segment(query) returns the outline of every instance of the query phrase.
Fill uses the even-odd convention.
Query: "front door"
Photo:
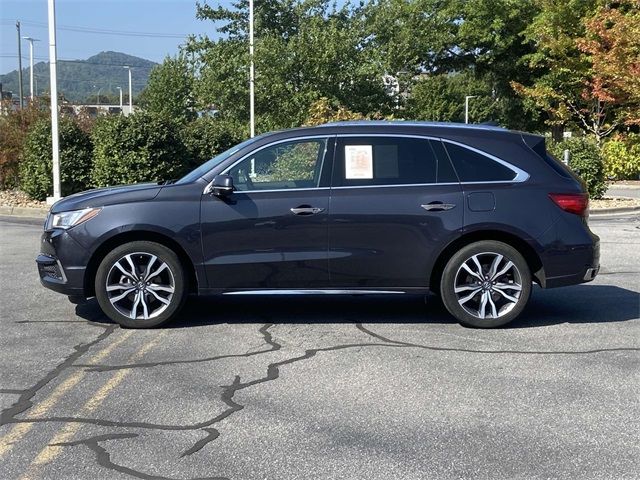
[[[381,289],[394,287],[423,288],[429,284],[429,274],[440,251],[462,232],[464,204],[461,186],[440,141],[408,136],[344,136],[337,139],[332,183],[329,251],[331,284],[335,288],[372,288]]]
[[[282,141],[262,147],[237,162],[225,172],[233,177],[235,192],[223,198],[212,195],[203,195],[201,206],[202,240],[205,265],[209,287],[218,290],[315,288],[328,285],[328,205],[329,201],[328,174],[323,174],[323,169],[330,169],[330,154],[333,149],[333,140],[325,137],[315,138]]]

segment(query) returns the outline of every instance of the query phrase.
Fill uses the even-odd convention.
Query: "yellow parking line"
[[[62,451],[62,447],[54,445],[70,441],[77,432],[83,425],[79,422],[69,422],[50,440],[48,445],[43,449],[39,453],[21,477],[21,480],[28,480],[34,478],[42,467],[55,459]],[[80,410],[80,416],[85,417],[94,412],[104,401],[111,392],[131,373],[131,369],[119,370],[107,380],[107,381],[83,406]],[[160,342],[162,338],[167,334],[165,330],[145,344],[128,359],[129,363],[140,360],[144,355]]]
[[[58,386],[43,400],[29,410],[29,418],[39,418],[43,416],[71,389],[82,380],[86,374],[84,370],[79,370],[74,373]],[[6,434],[0,438],[0,459],[10,451],[16,443],[30,431],[33,427],[35,423],[18,423]],[[132,331],[125,331],[119,338],[94,355],[91,359],[89,363],[98,363],[108,356],[114,349],[125,341],[132,333]]]

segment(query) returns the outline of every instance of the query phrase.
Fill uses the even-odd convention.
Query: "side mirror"
[[[224,174],[215,176],[213,180],[208,186],[205,193],[209,193],[218,196],[226,196],[232,193],[234,189],[233,183],[233,179],[231,176]]]

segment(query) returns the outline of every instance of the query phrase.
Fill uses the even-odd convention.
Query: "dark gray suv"
[[[340,293],[437,293],[450,313],[464,326],[495,327],[511,321],[525,308],[534,281],[545,289],[591,281],[599,270],[599,240],[588,228],[588,199],[583,182],[547,153],[544,137],[492,127],[418,122],[348,122],[263,134],[226,151],[177,181],[98,189],[70,196],[54,204],[48,216],[37,262],[42,285],[69,296],[74,303],[94,295],[107,316],[126,327],[153,327],[175,318],[189,293],[207,294]]]

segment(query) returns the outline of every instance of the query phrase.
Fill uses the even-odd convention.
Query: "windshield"
[[[249,139],[231,148],[209,160],[198,167],[174,183],[180,184],[189,183],[202,177],[216,166],[223,162],[236,152],[264,136],[265,135],[260,135],[260,136]]]

